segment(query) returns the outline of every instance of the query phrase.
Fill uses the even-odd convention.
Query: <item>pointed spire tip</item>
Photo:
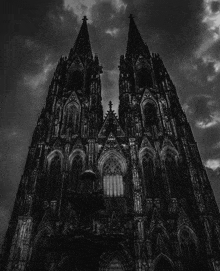
[[[88,28],[86,21],[88,20],[86,16],[84,16],[82,20],[83,20],[83,22],[81,26],[80,30],[76,39],[74,46],[72,50],[72,55],[75,54],[83,56],[85,58],[91,58],[93,57],[92,54],[91,46],[89,37]]]
[[[126,58],[133,57],[138,57],[138,55],[143,54],[144,54],[149,57],[150,57],[150,53],[148,48],[146,44],[144,42],[136,25],[134,19],[134,17],[131,13],[129,17],[130,18],[129,29],[128,33],[128,37],[126,53]]]

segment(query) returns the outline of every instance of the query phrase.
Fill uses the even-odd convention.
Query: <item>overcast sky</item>
[[[182,105],[186,112],[199,148],[203,162],[206,167],[219,207],[220,207],[220,1],[201,0],[58,0],[6,0],[1,2],[1,43],[1,77],[0,108],[1,112],[0,125],[0,224],[0,237],[5,232],[19,182],[22,174],[32,135],[37,119],[44,104],[50,82],[58,60],[61,55],[67,55],[77,36],[84,15],[88,16],[89,31],[93,52],[98,54],[101,63],[103,67],[102,84],[103,105],[105,110],[109,99],[115,103],[113,107],[117,112],[118,98],[118,68],[120,55],[125,53],[129,21],[128,16],[132,13],[142,36],[151,51],[160,54],[176,87]]]

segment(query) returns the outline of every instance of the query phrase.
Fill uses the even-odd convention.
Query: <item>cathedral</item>
[[[118,116],[114,111],[110,100],[107,114],[103,116],[101,89],[101,78],[102,68],[97,55],[93,55],[90,42],[86,16],[84,17],[80,31],[68,57],[61,57],[49,87],[45,105],[39,117],[30,145],[25,167],[19,186],[4,243],[2,248],[1,271],[215,271],[220,270],[220,220],[219,211],[193,135],[185,114],[181,107],[175,87],[159,55],[150,52],[139,31],[131,14],[128,35],[127,46],[119,61],[119,105]]]

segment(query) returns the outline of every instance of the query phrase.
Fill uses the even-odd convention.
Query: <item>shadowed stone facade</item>
[[[179,102],[176,90],[159,55],[150,53],[139,32],[131,15],[126,53],[120,58],[119,95],[119,117],[113,112],[111,101],[107,113],[103,116],[100,75],[102,70],[97,56],[92,54],[86,20],[84,19],[74,46],[67,57],[61,57],[50,85],[45,107],[43,109],[34,132],[23,175],[19,186],[13,211],[3,247],[1,270],[8,271],[132,271],[195,271],[220,270],[220,226],[219,213],[210,184],[188,122]]]

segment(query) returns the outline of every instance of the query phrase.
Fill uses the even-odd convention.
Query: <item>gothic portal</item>
[[[176,90],[162,61],[158,54],[151,54],[147,46],[143,41],[131,15],[126,53],[120,58],[119,95],[119,117],[113,112],[111,101],[107,113],[103,118],[100,75],[102,71],[98,58],[92,54],[86,19],[84,19],[74,46],[67,57],[61,57],[50,85],[45,107],[43,109],[34,132],[24,172],[19,186],[13,211],[3,247],[1,270],[6,271],[160,271],[209,271],[220,270],[220,228],[219,211],[188,122],[179,102]]]

